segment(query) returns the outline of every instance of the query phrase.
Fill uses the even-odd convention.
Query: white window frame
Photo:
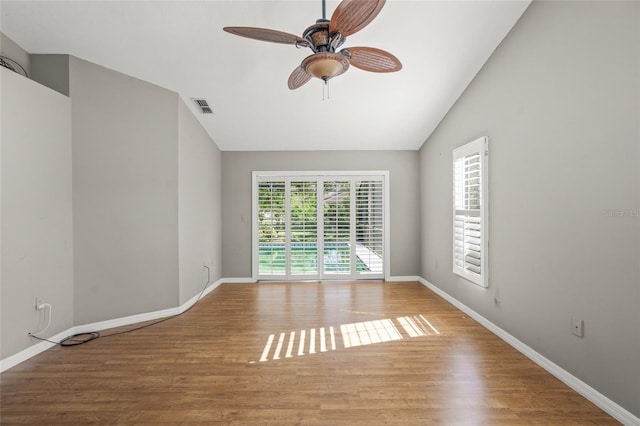
[[[257,281],[259,277],[258,268],[258,231],[257,227],[258,209],[258,196],[257,185],[259,181],[272,178],[282,178],[286,181],[299,180],[310,180],[317,181],[320,188],[324,185],[324,181],[329,180],[352,179],[378,177],[382,179],[383,185],[383,268],[383,279],[388,281],[390,277],[390,197],[389,170],[366,170],[362,171],[252,171],[252,277]],[[322,213],[319,209],[318,226],[319,237],[324,231]],[[319,279],[344,279],[343,277],[326,274],[322,274],[319,267]],[[366,274],[360,274],[357,279],[367,279]],[[278,276],[273,279],[287,279],[286,277]],[[322,197],[322,191],[318,190],[319,197]],[[319,251],[323,246],[319,245]]]
[[[489,186],[488,162],[489,156],[488,137],[484,136],[453,150],[453,157],[452,166],[453,170],[452,235],[452,260],[454,273],[482,287],[489,287],[489,228],[488,224]],[[473,272],[467,266],[466,257],[464,253],[461,259],[463,266],[459,266],[456,261],[456,244],[457,232],[456,217],[461,216],[468,218],[479,216],[480,220],[480,273]],[[457,185],[456,170],[456,161],[475,154],[479,154],[480,162],[480,209],[463,209],[455,202],[464,196],[458,191],[465,186]],[[468,237],[464,235],[463,240],[463,246],[466,247]]]

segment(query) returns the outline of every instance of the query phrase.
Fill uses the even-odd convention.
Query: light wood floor
[[[1,374],[1,424],[148,424],[307,425],[595,425],[617,424],[612,418],[420,284],[368,282],[346,283],[312,283],[224,284],[205,297],[192,310],[179,317],[133,333],[99,339],[77,347],[53,348]]]

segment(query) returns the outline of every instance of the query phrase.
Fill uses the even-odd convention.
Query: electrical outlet
[[[578,337],[584,337],[584,321],[580,319],[574,318],[572,318],[572,334],[573,334]]]
[[[45,302],[43,298],[36,298],[35,301],[35,309],[39,311],[46,308],[47,303]]]

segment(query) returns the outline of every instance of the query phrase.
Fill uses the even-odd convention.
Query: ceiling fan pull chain
[[[324,82],[323,87],[323,101],[328,100],[330,99],[330,95],[329,84],[328,85],[329,80],[328,79],[324,79],[323,82]]]

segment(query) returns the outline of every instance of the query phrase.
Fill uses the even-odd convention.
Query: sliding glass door
[[[369,174],[314,174],[254,172],[253,255],[254,278],[261,280],[347,279],[384,278],[386,262],[385,207],[387,172],[377,172]]]

